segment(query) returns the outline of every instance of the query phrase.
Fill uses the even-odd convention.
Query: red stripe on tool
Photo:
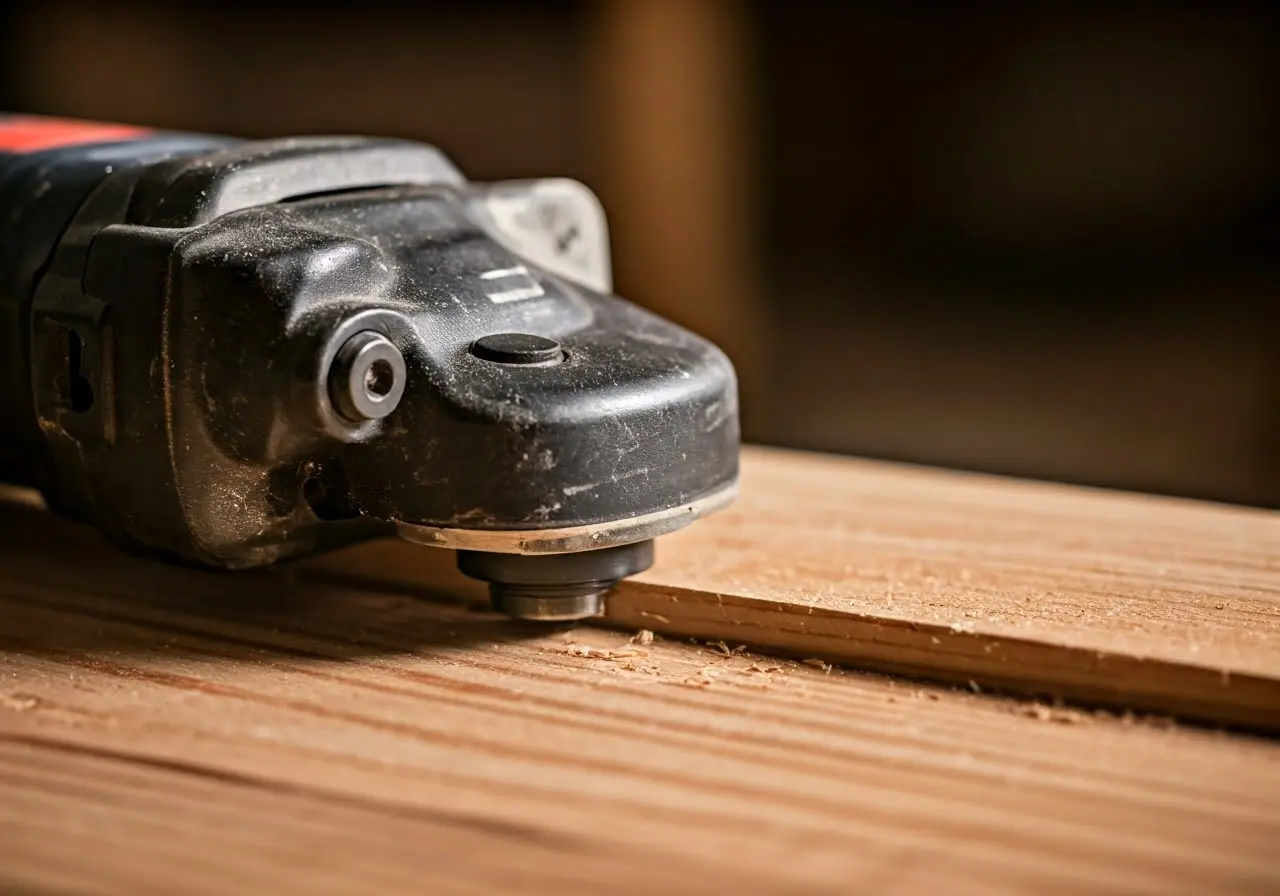
[[[119,141],[142,137],[150,133],[148,129],[117,124],[90,122],[40,116],[15,115],[0,117],[0,152],[25,153],[78,144]]]

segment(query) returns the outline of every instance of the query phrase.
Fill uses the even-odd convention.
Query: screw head
[[[407,368],[402,354],[386,336],[373,331],[361,331],[350,337],[338,351],[330,368],[328,383],[330,400],[343,417],[355,423],[384,418],[395,410],[404,392],[407,378]]]

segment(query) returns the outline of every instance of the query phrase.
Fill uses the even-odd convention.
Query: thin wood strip
[[[659,541],[659,561],[651,571],[615,589],[605,624],[704,639],[724,639],[801,657],[815,657],[863,668],[1269,730],[1280,730],[1280,513],[1196,502],[914,468],[773,449],[749,448],[743,454],[742,497],[732,508]],[[450,557],[384,542],[320,561],[318,568],[404,586],[423,585],[476,595],[476,588],[449,569]]]
[[[0,887],[135,892],[496,892],[850,892],[1070,892],[1104,887],[1138,893],[1267,892],[1280,884],[1271,848],[1280,832],[1280,748],[1273,743],[930,688],[738,651],[588,629],[550,633],[451,604],[277,574],[224,576],[149,564],[110,551],[84,531],[28,510],[9,508],[0,577]]]

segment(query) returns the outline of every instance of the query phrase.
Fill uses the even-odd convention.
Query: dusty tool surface
[[[515,618],[560,621],[598,616],[610,586],[652,563],[653,540],[725,505],[736,495],[739,422],[735,371],[726,353],[700,337],[613,294],[604,210],[586,185],[562,178],[473,184],[432,144],[373,137],[313,136],[244,141],[33,116],[0,114],[0,412],[8,427],[0,445],[0,482],[38,489],[54,512],[92,524],[124,549],[186,564],[226,569],[260,568],[396,532],[410,542],[458,550],[459,569],[488,584],[494,608]]]
[[[91,532],[12,504],[0,516],[0,843],[0,892],[500,892],[845,893],[990,892],[1265,893],[1280,887],[1274,844],[1280,839],[1280,746],[1265,740],[1136,718],[955,691],[764,655],[733,640],[708,645],[598,629],[546,631],[441,600],[275,572],[231,576],[149,564],[106,549]]]
[[[662,541],[654,569],[614,590],[607,622],[683,636],[727,640],[884,671],[1143,710],[1175,713],[1204,720],[1280,731],[1280,513],[948,472],[753,447],[744,451],[740,501],[722,515]],[[385,542],[323,561],[325,567],[392,583],[441,582],[447,562]]]

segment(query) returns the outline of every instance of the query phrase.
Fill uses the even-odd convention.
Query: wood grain
[[[451,603],[277,573],[221,576],[149,564],[106,550],[91,533],[12,505],[0,514],[0,881],[5,892],[399,892],[850,893],[983,892],[1267,893],[1280,886],[1274,846],[1280,836],[1280,745],[1265,741],[963,693],[682,642],[633,643],[619,631],[532,629]]]
[[[744,452],[741,497],[734,507],[659,541],[659,561],[651,571],[618,587],[609,604],[609,624],[708,639],[723,639],[804,657],[817,657],[863,668],[1141,710],[1280,731],[1280,513],[759,448]],[[405,585],[446,582],[460,593],[471,587],[448,569],[450,558],[391,543],[371,545],[323,562],[324,568]]]

